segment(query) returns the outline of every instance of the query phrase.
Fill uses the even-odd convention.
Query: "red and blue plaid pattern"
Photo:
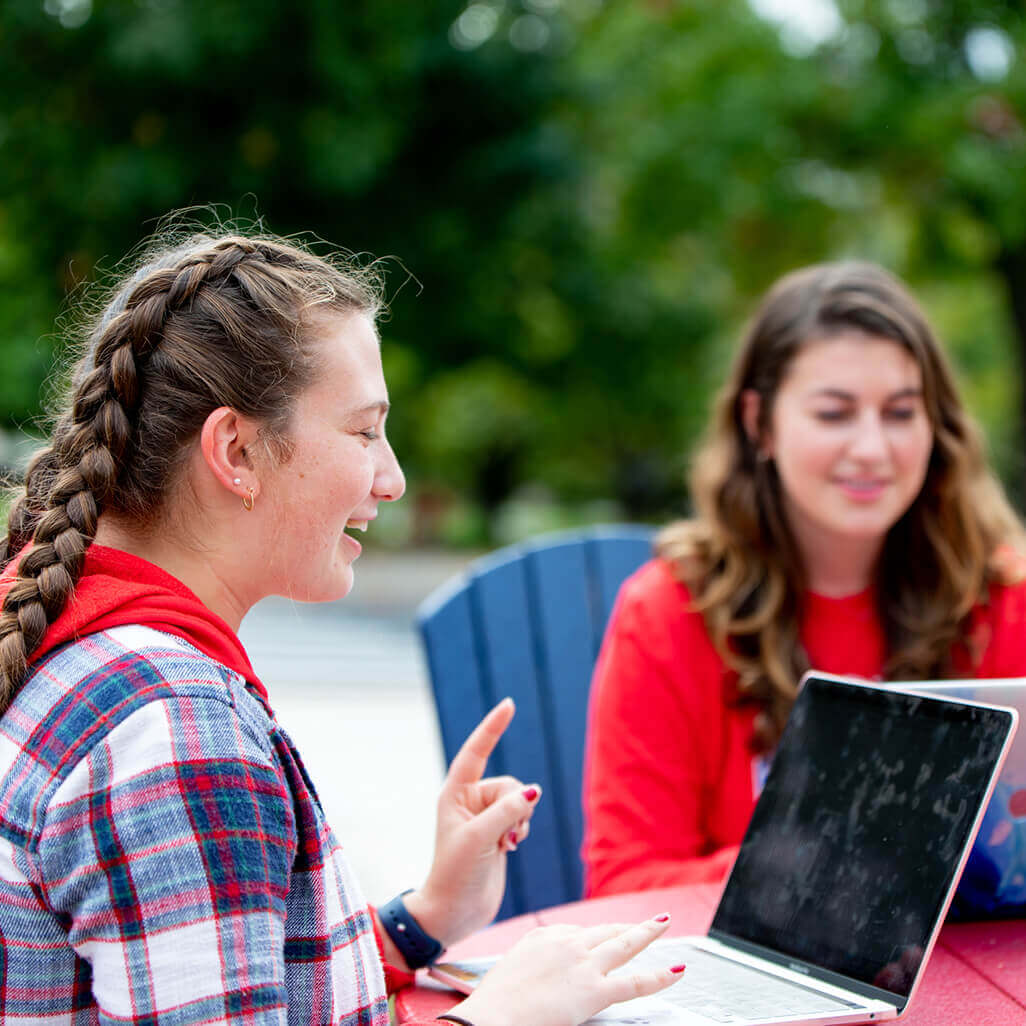
[[[0,1014],[5,1026],[111,1023],[153,1024],[338,1023],[383,1026],[389,1022],[384,983],[368,910],[323,816],[312,785],[290,740],[238,676],[176,638],[142,627],[128,626],[97,633],[54,652],[38,667],[0,723]]]

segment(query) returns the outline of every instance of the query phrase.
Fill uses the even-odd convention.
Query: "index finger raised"
[[[505,698],[490,711],[471,733],[451,762],[447,776],[447,783],[458,784],[476,783],[483,776],[487,762],[496,745],[512,719],[515,709],[512,698]]]

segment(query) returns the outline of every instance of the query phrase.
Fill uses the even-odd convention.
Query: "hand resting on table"
[[[671,919],[668,914],[634,925],[614,924],[588,927],[568,926],[541,927],[526,934],[485,976],[475,991],[452,1012],[477,1026],[575,1026],[611,1004],[656,993],[681,978],[682,966],[647,972],[610,975],[664,933]]]

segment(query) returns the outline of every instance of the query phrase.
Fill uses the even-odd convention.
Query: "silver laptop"
[[[1016,711],[812,673],[804,681],[707,936],[658,940],[628,966],[687,964],[682,980],[655,997],[613,1006],[593,1022],[679,1024],[683,1026],[847,1023],[896,1018],[904,1012],[925,967],[1018,721]],[[465,991],[485,965],[468,962],[439,967],[435,974]]]
[[[963,918],[1021,917],[1026,915],[1026,730],[1022,730],[1014,739],[987,807],[953,901],[951,915]],[[1026,677],[953,681],[937,681],[899,684],[903,689],[924,690],[937,695],[1015,708],[1021,720],[1026,719]]]

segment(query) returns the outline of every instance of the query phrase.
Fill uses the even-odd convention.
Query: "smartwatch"
[[[444,949],[442,943],[436,938],[426,933],[414,917],[407,909],[403,900],[404,895],[411,892],[412,888],[405,891],[377,909],[378,915],[382,925],[410,968],[414,970],[431,964],[440,956]]]

